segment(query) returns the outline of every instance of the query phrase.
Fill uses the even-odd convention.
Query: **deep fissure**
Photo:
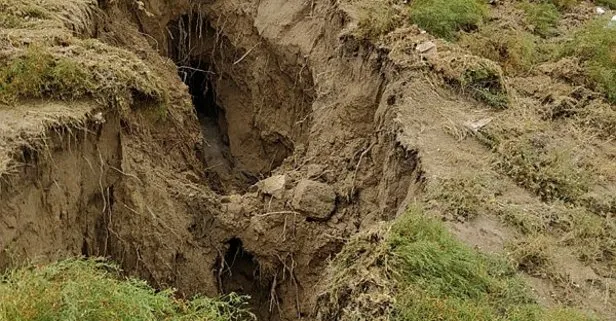
[[[246,34],[228,34],[216,29],[210,21],[216,21],[214,17],[209,17],[196,5],[190,13],[182,15],[167,24],[168,38],[168,55],[176,63],[179,76],[188,87],[196,115],[199,119],[203,138],[203,145],[200,151],[205,170],[204,181],[214,191],[223,196],[244,194],[259,180],[269,177],[294,151],[297,143],[301,145],[309,132],[310,114],[314,97],[314,88],[311,71],[304,61],[298,61],[267,47],[261,40],[242,42],[251,37]],[[294,274],[295,263],[293,251],[286,250],[279,254],[266,253],[253,247],[251,238],[246,245],[238,236],[225,239],[226,243],[217,243],[227,249],[225,253],[220,253],[212,269],[217,281],[217,289],[220,294],[234,293],[249,296],[249,307],[259,320],[278,320],[295,310],[300,314],[300,285]],[[296,229],[295,217],[292,222],[284,223],[283,238],[289,237],[286,229]]]

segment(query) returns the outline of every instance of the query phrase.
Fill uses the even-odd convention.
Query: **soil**
[[[0,269],[26,261],[47,261],[74,255],[111,257],[129,273],[143,277],[157,287],[172,286],[188,297],[198,293],[213,296],[234,291],[251,296],[250,305],[260,320],[312,319],[318,283],[330,257],[337,254],[350,236],[381,221],[393,219],[420,196],[431,178],[486,167],[485,150],[479,143],[461,143],[442,129],[452,119],[457,125],[491,116],[491,111],[474,108],[475,102],[434,87],[432,80],[415,67],[424,62],[417,56],[379,47],[351,35],[349,14],[332,1],[277,0],[145,1],[143,10],[136,9],[134,1],[102,1],[96,35],[100,40],[132,50],[167,74],[172,96],[168,117],[160,120],[143,111],[144,100],[124,115],[90,102],[74,103],[38,102],[0,109],[0,141],[14,142],[0,147],[3,177],[0,183]],[[459,229],[461,238],[497,251],[511,234],[487,219]],[[285,180],[273,193],[261,181],[274,176]],[[305,190],[319,191],[320,197],[302,197]],[[436,114],[432,106],[447,106]],[[478,239],[471,235],[478,230],[484,231]],[[104,124],[96,117],[101,112]]]

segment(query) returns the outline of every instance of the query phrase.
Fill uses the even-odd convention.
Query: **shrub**
[[[487,7],[484,1],[478,0],[416,0],[412,2],[410,9],[410,17],[412,21],[422,28],[435,35],[450,40],[456,39],[456,33],[461,30],[468,31],[477,29],[487,14]]]
[[[23,321],[67,321],[71,320],[98,321],[120,320],[125,321],[226,321],[255,319],[243,309],[245,299],[234,294],[220,300],[201,297],[186,301],[174,298],[172,290],[156,291],[148,286],[146,282],[135,279],[119,279],[119,270],[115,265],[99,260],[78,260],[72,259],[43,266],[34,266],[11,271],[0,278],[0,320]]]

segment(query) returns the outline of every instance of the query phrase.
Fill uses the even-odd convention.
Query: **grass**
[[[548,2],[541,2],[537,3],[533,2],[523,2],[520,6],[524,11],[526,15],[526,23],[531,30],[536,34],[542,37],[554,36],[556,33],[556,27],[560,18],[560,13],[557,6],[555,4]]]
[[[503,109],[508,107],[508,98],[502,77],[502,75],[488,64],[480,63],[465,70],[459,80],[460,85],[463,91],[468,91],[475,98],[486,103],[490,106],[497,109]]]
[[[453,218],[459,221],[466,221],[474,218],[485,212],[485,210],[494,199],[495,188],[479,177],[471,175],[437,180],[431,185],[432,187],[428,194],[428,198],[431,206],[436,208],[448,217]]]
[[[244,298],[236,295],[231,295],[220,300],[200,297],[187,301],[174,298],[172,290],[156,291],[148,286],[146,282],[135,279],[120,279],[119,270],[114,264],[95,259],[83,260],[72,259],[43,266],[32,266],[11,271],[0,278],[0,320],[15,321],[107,321],[111,320],[126,321],[226,321],[255,319],[252,315],[244,310]]]
[[[474,54],[491,60],[499,63],[507,74],[514,75],[528,73],[539,59],[538,47],[534,36],[526,32],[515,30],[503,30],[499,28],[482,28],[479,32],[462,34],[458,43],[463,47],[469,50]]]
[[[478,0],[417,0],[412,2],[410,9],[410,17],[412,22],[434,35],[448,40],[452,40],[456,39],[458,30],[469,31],[477,29],[486,16],[488,10],[485,2]]]
[[[577,162],[571,151],[558,147],[545,147],[540,137],[524,137],[508,138],[496,145],[496,156],[494,164],[497,170],[510,177],[520,185],[535,193],[544,201],[550,201],[559,200],[576,204],[589,189],[591,184],[591,173]]]
[[[616,0],[595,0],[596,4],[605,6],[611,9],[616,9]]]
[[[616,49],[616,37],[614,37],[614,28],[607,28],[610,18],[601,17],[591,21],[575,33],[572,40],[564,44],[561,55],[578,57],[582,61],[591,85],[602,91],[612,103],[616,102],[616,56],[614,53]]]
[[[553,245],[548,237],[538,234],[538,235],[529,237],[528,239],[518,242],[509,246],[510,254],[516,264],[518,269],[523,271],[530,275],[538,277],[547,278],[554,268],[553,257],[552,259]]]
[[[165,111],[169,100],[168,87],[163,80],[163,76],[132,52],[107,45],[95,39],[83,39],[75,35],[80,30],[86,30],[94,2],[86,0],[73,0],[69,1],[49,0],[40,1],[28,0],[12,1],[0,0],[0,22],[2,37],[17,39],[28,38],[28,42],[14,41],[9,45],[0,42],[0,48],[3,52],[0,62],[0,104],[15,104],[19,99],[40,98],[48,98],[65,100],[94,99],[104,105],[126,109],[136,99],[146,100],[149,106]],[[73,17],[69,20],[63,20],[68,13]]]
[[[452,237],[441,222],[423,215],[419,208],[412,208],[409,212],[399,217],[391,228],[362,235],[350,241],[331,264],[331,273],[324,281],[326,290],[321,296],[319,311],[326,311],[325,315],[336,316],[337,320],[399,320],[410,321],[419,320],[436,321],[495,320],[538,321],[593,320],[579,311],[559,307],[544,309],[536,303],[526,286],[516,275],[516,268],[510,261],[500,257],[485,255],[467,247]],[[367,306],[372,313],[370,317],[363,319],[354,319],[354,311],[363,311]],[[380,310],[374,308],[374,302],[386,303],[386,309]]]
[[[463,93],[467,94],[495,109],[503,109],[507,108],[509,104],[509,100],[502,70],[497,64],[487,59],[471,55],[463,54],[453,51],[448,53],[443,52],[438,59],[431,61],[433,68],[444,77],[446,82]]]
[[[388,1],[381,1],[367,0],[365,1],[361,1],[356,4],[359,9],[359,17],[357,30],[357,34],[360,38],[376,40],[380,36],[388,33],[403,23],[405,11],[396,6],[395,3]]]

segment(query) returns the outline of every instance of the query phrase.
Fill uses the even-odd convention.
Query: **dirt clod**
[[[295,209],[312,219],[324,220],[330,217],[335,208],[336,195],[332,187],[326,184],[317,182],[310,180],[301,180],[295,189],[292,204]]]

